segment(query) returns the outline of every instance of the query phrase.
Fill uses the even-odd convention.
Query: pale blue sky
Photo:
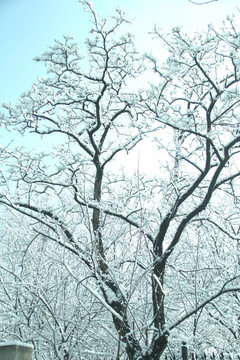
[[[39,55],[46,50],[48,45],[52,44],[55,38],[60,38],[64,34],[74,35],[78,39],[83,42],[88,33],[89,26],[88,17],[77,0],[0,0],[0,42],[1,46],[0,65],[0,103],[11,101],[15,102],[20,94],[30,88],[32,82],[39,76],[43,75],[43,68],[39,64],[32,61],[33,57]],[[151,38],[146,36],[155,23],[165,30],[171,27],[181,25],[188,31],[192,31],[205,25],[210,22],[216,22],[235,11],[236,7],[240,5],[240,0],[223,0],[204,6],[197,6],[192,4],[187,0],[94,0],[96,11],[104,16],[108,16],[113,13],[114,9],[118,6],[124,9],[133,21],[132,30],[136,35],[138,45],[143,50],[149,46]]]

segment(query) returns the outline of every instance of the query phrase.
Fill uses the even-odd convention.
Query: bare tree
[[[129,34],[116,36],[126,21],[119,9],[109,26],[105,20],[99,19],[89,2],[83,1],[92,16],[92,37],[86,41],[89,64],[79,52],[78,45],[69,37],[65,37],[37,59],[47,65],[50,76],[39,80],[30,91],[22,96],[17,106],[5,104],[5,112],[1,118],[6,127],[16,130],[25,137],[26,147],[16,149],[9,147],[1,149],[2,166],[0,205],[29,218],[31,230],[38,238],[63,250],[62,264],[68,276],[89,293],[105,311],[102,323],[112,321],[115,350],[113,355],[116,359],[143,360],[158,360],[170,342],[169,335],[184,328],[184,323],[193,319],[196,333],[198,316],[205,308],[215,317],[208,304],[215,303],[220,296],[231,296],[239,291],[238,247],[234,248],[234,262],[222,277],[218,275],[216,282],[203,286],[198,276],[200,259],[206,259],[209,279],[216,274],[216,266],[212,270],[206,252],[199,244],[199,236],[214,249],[219,247],[214,231],[218,231],[227,243],[229,239],[238,245],[239,237],[235,232],[237,207],[236,199],[240,174],[238,167],[240,137],[239,132],[239,35],[231,18],[221,34],[210,28],[208,32],[190,38],[175,28],[170,36],[163,35],[155,28],[154,35],[168,47],[169,59],[161,66],[151,54],[142,59],[134,48],[133,37]],[[118,162],[124,164],[146,138],[155,141],[156,151],[151,156],[158,159],[159,166],[154,177],[139,170],[134,173],[118,166]],[[179,281],[185,284],[183,292],[176,290],[173,298],[171,287],[179,269],[175,263],[179,257],[182,265],[192,261],[194,250],[198,248],[198,258],[193,261],[194,271],[190,268]],[[136,85],[146,67],[153,69],[154,81],[138,91]],[[44,151],[32,151],[31,143],[39,138],[49,139]],[[42,301],[53,319],[50,303],[46,294]],[[101,356],[105,358],[111,355],[102,347]],[[194,293],[185,287],[192,282],[195,287]],[[92,342],[92,349],[101,348],[101,344]],[[175,296],[174,306],[169,306]]]

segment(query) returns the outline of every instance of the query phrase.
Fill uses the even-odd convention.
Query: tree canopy
[[[109,21],[99,18],[90,2],[82,1],[90,15],[92,28],[83,51],[72,37],[65,36],[35,60],[44,63],[48,70],[48,76],[37,80],[29,91],[20,97],[18,105],[4,104],[0,122],[6,129],[23,138],[23,146],[12,143],[0,149],[1,168],[0,175],[0,204],[2,209],[1,288],[1,308],[6,309],[2,316],[1,336],[6,340],[15,338],[34,343],[36,359],[106,359],[159,360],[164,352],[179,351],[182,338],[187,338],[192,351],[204,350],[210,347],[222,352],[236,352],[240,336],[239,311],[239,204],[240,100],[239,89],[240,75],[239,71],[240,33],[234,18],[228,18],[219,32],[210,25],[207,31],[189,36],[177,27],[169,34],[164,34],[155,27],[152,35],[159,40],[159,47],[165,46],[169,55],[164,63],[153,54],[140,55],[135,49],[133,36],[120,30],[128,21],[119,9]],[[146,152],[150,141],[154,147],[148,159],[156,168],[150,173],[133,164],[139,151]]]

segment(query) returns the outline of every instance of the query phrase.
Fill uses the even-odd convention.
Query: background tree
[[[45,239],[39,239],[33,232],[29,231],[30,225],[20,217],[16,218],[8,214],[7,219],[11,223],[13,230],[9,230],[9,224],[2,223],[1,254],[1,263],[0,267],[1,279],[1,311],[0,316],[1,320],[0,331],[2,341],[12,339],[24,342],[32,342],[34,346],[34,354],[37,359],[46,359],[52,358],[60,360],[75,359],[87,356],[97,358],[103,348],[105,353],[113,351],[109,342],[109,333],[107,338],[101,330],[102,326],[100,320],[103,315],[107,324],[107,318],[104,307],[85,289],[78,285],[69,274],[64,265],[64,255],[61,248]],[[70,266],[77,271],[79,264],[73,257]],[[95,357],[92,353],[92,342],[97,350]],[[24,239],[24,234],[29,235]]]
[[[94,352],[100,358],[114,357],[118,359],[143,360],[158,360],[167,346],[175,348],[176,336],[187,335],[194,346],[200,348],[212,346],[225,351],[224,345],[207,333],[200,339],[196,339],[209,317],[230,337],[239,336],[237,312],[228,308],[230,316],[224,319],[221,309],[226,309],[228,298],[238,303],[239,279],[239,237],[236,231],[236,224],[239,171],[239,102],[239,36],[231,18],[220,34],[212,28],[191,38],[175,28],[171,35],[163,35],[155,28],[154,35],[166,44],[169,54],[168,61],[160,66],[152,54],[141,58],[135,50],[132,35],[121,35],[121,28],[127,22],[119,9],[109,26],[105,20],[99,19],[90,3],[83,1],[91,15],[92,35],[87,41],[88,63],[79,52],[78,45],[69,37],[65,37],[36,60],[46,63],[50,75],[38,81],[29,92],[23,95],[17,105],[5,104],[5,112],[1,118],[6,127],[17,131],[24,136],[26,147],[17,148],[9,147],[1,149],[2,170],[0,204],[27,218],[29,233],[26,262],[31,260],[33,253],[29,249],[34,246],[37,252],[42,240],[46,254],[46,274],[37,271],[37,285],[19,298],[26,298],[27,308],[34,304],[37,313],[46,312],[40,319],[48,324],[51,353],[61,359],[85,357],[93,360]],[[144,150],[145,138],[155,142],[156,150],[151,156],[158,159],[159,167],[153,176],[144,173],[139,166],[134,174],[123,166],[136,152],[141,141]],[[108,346],[95,336],[92,341],[85,343],[80,340],[83,333],[82,312],[90,317],[85,328],[99,330],[102,339],[107,339],[111,328],[112,342]],[[143,72],[150,67],[154,70],[154,80],[142,90],[136,90],[138,80],[144,81]],[[44,138],[45,151],[32,150],[32,144],[42,146],[37,137]],[[87,307],[79,301],[78,290],[87,300]],[[15,268],[8,273],[17,279]],[[225,257],[231,255],[231,264],[225,262]],[[19,307],[24,316],[24,309],[21,299]],[[44,279],[44,289],[38,279]],[[235,350],[233,343],[227,350]],[[70,355],[71,346],[76,350]],[[230,325],[230,317],[235,321]]]

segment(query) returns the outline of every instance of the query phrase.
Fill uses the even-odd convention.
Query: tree
[[[13,237],[13,231],[10,239],[5,235],[1,240],[1,263],[0,267],[1,279],[1,319],[0,332],[2,341],[11,339],[30,342],[34,345],[34,354],[37,359],[47,360],[53,358],[59,360],[78,359],[87,356],[92,357],[88,345],[94,342],[95,349],[108,346],[108,352],[112,351],[108,339],[101,333],[100,320],[104,313],[104,309],[86,289],[79,286],[70,275],[66,272],[62,262],[62,250],[51,244],[28,234],[29,238],[25,240],[20,234]],[[78,271],[78,265],[73,257],[71,267]],[[18,231],[23,227],[23,225],[18,223]]]
[[[7,217],[11,222],[13,230],[9,232],[9,227],[2,223],[2,228],[7,230],[2,234],[1,245],[1,263],[0,267],[1,281],[1,319],[0,332],[2,340],[7,340],[13,336],[15,340],[33,342],[36,359],[48,359],[52,358],[60,360],[79,358],[86,355],[81,349],[83,344],[94,342],[96,347],[101,345],[106,347],[107,339],[95,333],[96,329],[100,330],[98,314],[103,314],[102,306],[98,304],[93,296],[89,296],[87,290],[78,286],[74,280],[65,270],[62,260],[63,255],[61,250],[53,244],[38,238],[25,229],[30,225],[20,218],[13,218],[9,213]],[[79,265],[73,257],[71,267],[77,271]],[[27,239],[22,238],[24,233],[29,235]],[[109,351],[111,347],[108,343]]]
[[[135,51],[133,37],[129,34],[121,35],[121,28],[126,22],[124,15],[119,9],[108,26],[106,20],[99,19],[89,2],[83,1],[90,12],[93,27],[91,38],[87,40],[88,64],[79,52],[78,45],[69,37],[65,37],[36,60],[46,63],[50,75],[34,84],[32,89],[21,97],[17,106],[6,104],[1,119],[5,126],[23,135],[27,146],[16,149],[10,146],[1,149],[2,170],[0,204],[27,218],[31,241],[42,240],[59,257],[63,276],[56,290],[60,300],[51,312],[51,286],[42,302],[56,326],[65,292],[60,283],[66,279],[72,279],[74,286],[69,286],[70,280],[65,284],[69,292],[79,287],[104,312],[96,311],[97,323],[103,337],[109,336],[105,324],[109,324],[112,334],[111,354],[98,340],[78,346],[92,359],[97,350],[99,358],[113,357],[117,359],[142,360],[158,360],[168,346],[174,347],[177,333],[195,337],[192,342],[202,347],[209,346],[209,338],[196,342],[199,325],[211,316],[224,331],[230,327],[228,336],[239,336],[237,321],[232,326],[217,309],[226,308],[228,299],[238,301],[239,282],[239,236],[236,231],[238,208],[238,184],[240,173],[238,166],[240,137],[239,132],[239,35],[231,18],[220,34],[210,27],[208,32],[189,37],[176,28],[171,35],[162,35],[156,28],[153,35],[165,43],[169,52],[168,61],[160,66],[152,54],[142,57]],[[155,142],[156,150],[151,156],[159,160],[159,169],[154,176],[146,174],[139,167],[134,173],[118,165],[126,163],[141,145],[144,152],[145,138]],[[137,91],[136,83],[151,66],[154,75],[152,83]],[[45,151],[32,150],[31,142],[37,142],[37,137],[44,139]],[[230,266],[220,257],[230,253],[232,258]],[[221,348],[217,340],[211,339],[211,345]],[[59,354],[59,359],[67,359],[67,352]],[[74,307],[81,309],[83,305],[76,300]],[[49,257],[50,268],[54,265],[54,258]],[[36,291],[34,301],[42,301]],[[77,332],[74,336],[75,345],[79,343]]]

